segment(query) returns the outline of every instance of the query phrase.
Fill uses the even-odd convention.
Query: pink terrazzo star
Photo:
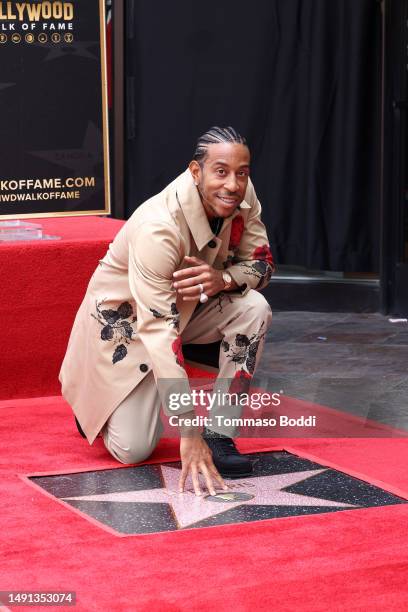
[[[186,483],[186,491],[182,493],[177,492],[181,469],[161,465],[164,487],[160,488],[64,498],[66,500],[146,503],[170,503],[179,528],[185,528],[203,520],[239,506],[263,505],[280,506],[309,506],[354,508],[354,505],[329,500],[286,492],[283,489],[327,470],[324,469],[311,470],[275,475],[261,476],[235,480],[228,484],[230,490],[249,493],[255,497],[247,501],[237,501],[221,503],[208,501],[204,497],[197,497],[194,493],[190,477]],[[202,490],[205,490],[205,482],[201,480]]]

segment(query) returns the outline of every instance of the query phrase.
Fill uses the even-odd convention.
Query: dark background
[[[380,148],[380,83],[381,23],[380,4],[375,0],[261,0],[249,4],[241,0],[208,1],[202,3],[127,0],[126,86],[127,132],[126,170],[127,184],[127,217],[143,201],[157,192],[186,168],[198,136],[213,125],[232,125],[246,136],[251,147],[253,161],[252,176],[260,200],[273,252],[278,263],[337,271],[374,272],[378,270],[379,248]]]

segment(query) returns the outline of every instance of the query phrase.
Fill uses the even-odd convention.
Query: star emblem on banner
[[[41,61],[46,62],[68,56],[88,58],[94,60],[98,60],[100,56],[88,50],[91,48],[100,46],[98,41],[76,41],[74,37],[72,41],[68,42],[65,40],[58,44],[58,46],[53,42],[34,42],[31,46],[37,46],[48,50],[48,54]]]
[[[103,162],[102,138],[101,131],[89,120],[86,130],[81,148],[75,149],[53,150],[29,151],[30,154],[62,167],[72,170],[73,176],[92,175],[96,166]]]
[[[171,508],[179,529],[191,527],[204,520],[240,506],[288,506],[354,508],[358,506],[341,502],[288,492],[284,489],[326,471],[326,469],[318,469],[238,479],[228,483],[230,490],[250,493],[253,498],[246,501],[226,501],[222,503],[212,502],[204,496],[198,497],[194,494],[191,478],[187,479],[186,490],[182,493],[178,493],[178,483],[182,469],[160,465],[163,487],[157,488],[70,497],[61,498],[65,501],[125,503],[144,504],[168,504]],[[205,482],[201,480],[203,487]]]

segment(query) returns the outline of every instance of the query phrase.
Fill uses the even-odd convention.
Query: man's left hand
[[[203,286],[203,292],[209,297],[215,295],[224,289],[224,281],[222,275],[222,271],[215,269],[204,261],[196,257],[189,256],[185,256],[184,261],[192,266],[173,273],[174,280],[173,285],[177,292],[182,295],[183,300],[188,301],[198,300],[201,292],[199,286],[200,282]]]

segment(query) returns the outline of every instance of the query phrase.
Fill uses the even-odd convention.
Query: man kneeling
[[[194,417],[192,406],[183,405],[174,413],[168,406],[168,392],[176,384],[179,391],[189,393],[190,388],[182,351],[182,344],[203,344],[221,341],[218,381],[228,380],[241,387],[252,378],[262,352],[265,334],[271,322],[271,309],[259,291],[269,283],[274,267],[265,227],[261,220],[261,207],[249,177],[250,153],[245,139],[232,128],[214,127],[199,138],[193,158],[188,168],[161,192],[142,204],[122,227],[92,276],[83,301],[77,313],[60,373],[63,395],[73,408],[79,427],[91,445],[100,433],[107,449],[118,461],[128,464],[143,461],[153,452],[162,432],[160,409],[162,405],[167,414],[177,414],[179,421],[182,470],[179,487],[183,490],[187,475],[191,472],[195,493],[201,495],[198,473],[202,473],[210,493],[215,494],[215,481],[226,487],[222,477],[242,477],[251,474],[252,466],[248,458],[239,453],[231,436],[215,424],[204,429],[186,425],[185,420]]]

